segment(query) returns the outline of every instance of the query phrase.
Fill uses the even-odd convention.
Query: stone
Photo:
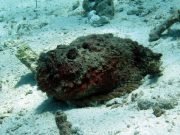
[[[72,10],[76,10],[80,5],[80,4],[79,0],[77,1],[74,3],[73,2],[72,9]]]
[[[175,12],[168,18],[160,24],[156,26],[150,31],[149,38],[149,42],[153,42],[154,41],[159,40],[164,31],[168,30],[172,25],[178,22],[180,22],[180,10],[178,10]]]
[[[158,106],[154,106],[153,109],[153,113],[156,117],[160,117],[161,115],[165,113],[165,110],[164,110],[157,105]]]
[[[18,49],[16,55],[17,58],[32,71],[32,73],[36,74],[37,63],[38,57],[38,56],[27,44],[23,43]]]
[[[91,11],[94,10],[98,13],[96,14],[100,16],[105,16],[109,18],[112,18],[114,16],[115,12],[114,4],[113,0],[84,0],[83,3],[83,8],[86,14],[87,14]]]
[[[57,111],[55,115],[55,118],[56,124],[59,130],[60,135],[72,135],[73,131],[72,128],[71,130],[72,124],[68,121],[67,120],[67,115],[62,111]]]
[[[137,9],[133,9],[128,11],[127,10],[127,15],[135,15],[139,16],[139,13],[140,15],[142,11]]]
[[[172,99],[160,99],[157,103],[160,108],[167,110],[175,108],[175,107],[178,103],[176,100]]]
[[[95,27],[99,27],[104,25],[108,23],[109,23],[109,21],[107,17],[103,16],[96,15],[96,11],[95,10],[91,10],[93,11],[89,12],[88,16],[88,20],[91,25]]]
[[[138,101],[137,104],[139,109],[142,110],[146,110],[152,107],[153,107],[154,103],[154,102],[147,100],[142,99]]]

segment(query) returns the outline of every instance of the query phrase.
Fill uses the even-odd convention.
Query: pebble
[[[34,93],[32,92],[34,91],[30,90],[28,91],[27,91],[25,95],[28,95]]]
[[[165,110],[162,109],[158,106],[154,106],[153,109],[153,113],[156,117],[160,117],[161,115],[165,113]]]
[[[135,135],[139,135],[141,133],[139,131],[135,131],[134,134]]]

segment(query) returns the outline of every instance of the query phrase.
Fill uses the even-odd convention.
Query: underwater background
[[[0,135],[107,135],[180,135],[180,22],[180,0],[0,0]]]

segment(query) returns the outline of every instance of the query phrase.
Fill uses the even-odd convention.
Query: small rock
[[[74,10],[78,8],[80,4],[79,0],[77,1],[74,3],[73,2],[72,10]]]
[[[96,14],[100,16],[105,16],[109,18],[113,18],[113,17],[115,13],[114,2],[113,0],[83,0],[83,2],[82,6],[86,14],[91,11],[94,10],[98,13]]]
[[[151,10],[145,9],[142,7],[137,8],[139,9],[134,9],[127,11],[127,15],[134,15],[143,17],[151,13]]]
[[[108,102],[106,102],[106,107],[108,107],[112,106],[116,104],[119,104],[117,100],[112,100]]]
[[[24,116],[25,114],[25,112],[24,111],[20,111],[18,114],[18,116]]]
[[[137,104],[139,109],[142,110],[146,110],[152,107],[154,104],[152,101],[146,100],[143,99],[142,101],[142,99],[138,101]]]
[[[64,112],[60,111],[59,111],[57,112],[56,113],[56,118],[58,121],[58,122],[62,123],[66,121],[67,121],[67,116]]]
[[[156,106],[154,106],[153,109],[153,113],[156,117],[160,117],[161,115],[165,113],[165,110],[161,109],[158,105]]]
[[[141,133],[139,131],[135,131],[134,134],[135,135],[139,135]]]
[[[72,124],[71,123],[67,121],[67,115],[62,111],[57,111],[55,115],[55,119],[57,127],[59,128],[60,135],[72,135]]]
[[[132,93],[131,98],[132,103],[133,102],[137,100],[138,96],[138,94],[136,93]]]
[[[162,99],[158,101],[158,106],[162,109],[164,109],[166,110],[173,109],[177,104],[178,106],[178,102],[174,99]]]
[[[145,92],[141,91],[138,93],[132,93],[131,97],[131,101],[134,102],[138,100],[138,99],[144,95],[144,93]]]
[[[108,23],[109,23],[109,21],[107,17],[103,16],[96,15],[96,11],[92,10],[93,11],[89,12],[88,17],[89,22],[92,26],[97,27],[103,26],[104,25]]]
[[[73,127],[72,130],[72,134],[75,135],[84,135],[83,131],[80,131],[82,130],[78,127]]]
[[[157,20],[158,20],[162,19],[162,15],[157,15],[153,18]]]
[[[48,25],[48,23],[47,22],[43,22],[38,25],[38,26],[40,29]]]
[[[9,107],[11,108],[8,108],[7,113],[12,113],[13,111],[13,107]]]
[[[127,11],[127,15],[135,15],[139,16],[142,12],[142,10],[140,9],[135,9]]]
[[[119,107],[123,105],[121,104],[114,104],[116,105],[112,105],[111,108],[112,109],[118,108]]]
[[[28,95],[34,93],[32,92],[34,91],[30,90],[28,91],[27,91],[25,95]]]

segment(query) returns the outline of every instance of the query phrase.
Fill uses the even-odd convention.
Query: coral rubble
[[[175,13],[162,23],[154,28],[155,29],[152,29],[149,35],[149,42],[155,41],[159,39],[160,39],[161,36],[164,31],[168,29],[175,23],[180,22],[180,10],[177,10]]]
[[[17,52],[16,57],[25,65],[35,74],[36,74],[36,70],[37,66],[38,56],[28,45],[24,44],[23,44],[18,48]]]
[[[67,115],[62,111],[57,111],[55,115],[55,119],[57,127],[58,127],[60,135],[72,135],[72,128],[71,130],[72,124],[68,121],[67,120]]]
[[[113,0],[84,0],[83,3],[83,8],[85,12],[85,13],[89,13],[90,11],[95,10],[97,14],[97,15],[101,16],[105,16],[109,18],[112,18],[114,15],[115,10],[114,8],[114,4]]]
[[[87,22],[88,22],[94,27],[99,27],[104,25],[110,22],[109,19],[112,19],[114,15],[115,10],[114,8],[114,4],[113,0],[84,0],[83,3],[83,8],[85,12],[85,14],[88,18]]]
[[[153,75],[160,73],[160,60],[161,54],[157,53],[154,53],[149,49],[129,39],[124,39],[117,37],[115,37],[111,34],[95,34],[81,37],[80,37],[75,40],[68,46],[60,45],[54,50],[41,54],[38,61],[37,74],[37,80],[39,88],[43,91],[59,100],[73,102],[81,106],[86,105],[94,105],[98,103],[103,103],[108,100],[126,93],[130,92],[138,87],[141,83],[141,79],[148,74]]]

